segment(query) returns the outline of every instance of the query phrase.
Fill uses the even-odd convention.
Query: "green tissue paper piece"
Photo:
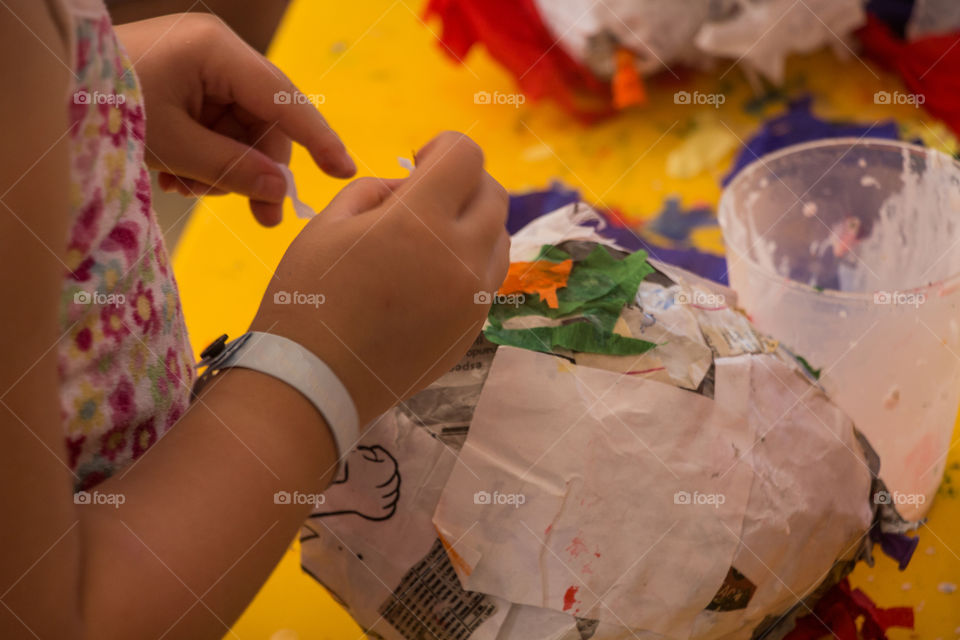
[[[655,343],[622,336],[614,333],[605,332],[591,322],[575,322],[570,324],[554,327],[540,327],[524,329],[507,329],[497,326],[490,326],[485,332],[487,339],[497,344],[518,347],[530,350],[548,353],[558,348],[574,351],[610,355],[639,355],[655,347]]]
[[[561,262],[570,258],[571,256],[566,252],[553,245],[543,245],[535,260],[549,260],[555,262]]]
[[[640,282],[654,270],[647,262],[647,252],[639,251],[618,260],[611,255],[603,245],[597,245],[585,259],[575,263],[566,286],[558,290],[558,308],[552,309],[541,300],[529,295],[521,305],[497,304],[492,306],[485,335],[491,342],[545,352],[559,347],[573,351],[613,355],[638,355],[654,347],[655,343],[614,334],[613,329],[625,305],[634,300]],[[503,323],[509,318],[532,315],[555,319],[571,317],[579,320],[557,327],[539,327],[523,329],[503,329]],[[569,253],[545,244],[537,258],[559,262],[570,258]]]
[[[577,311],[590,320],[598,323],[607,331],[611,331],[624,306],[635,298],[640,282],[654,270],[647,262],[647,252],[639,251],[618,260],[611,255],[604,246],[598,244],[585,259],[574,264],[566,286],[558,290],[558,308],[553,309],[534,296],[527,296],[523,305],[498,304],[493,306],[490,313],[491,323],[500,324],[510,318],[528,315],[537,315],[555,319],[569,316]],[[547,245],[542,248],[538,259],[561,261],[569,258],[568,254],[554,247]]]

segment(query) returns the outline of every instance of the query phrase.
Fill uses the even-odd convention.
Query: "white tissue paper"
[[[704,24],[695,37],[695,45],[710,55],[733,59],[753,70],[777,85],[783,82],[786,57],[792,53],[808,53],[825,46],[830,46],[839,54],[844,55],[850,51],[845,40],[853,30],[864,24],[866,18],[861,0],[806,0],[799,2],[792,0],[768,0],[761,2],[742,2],[738,12],[728,19],[713,21]]]
[[[616,47],[623,47],[637,54],[637,65],[642,74],[682,65],[705,67],[717,59],[741,64],[751,73],[758,73],[774,83],[782,83],[786,56],[792,53],[805,53],[824,46],[831,46],[842,55],[848,52],[846,41],[852,31],[866,22],[861,0],[743,0],[672,0],[608,0],[598,3],[587,0],[537,0],[536,4],[545,23],[567,52],[602,78],[610,78],[615,68],[611,58]]]
[[[909,21],[906,26],[906,34],[909,40],[915,40],[926,37],[947,34],[960,29],[960,4],[955,0],[915,0]]]
[[[295,213],[299,218],[306,219],[310,219],[316,215],[315,211],[308,205],[301,201],[298,197],[295,182],[292,172],[287,165],[280,163],[276,164],[283,175],[286,183],[286,196],[291,200]]]

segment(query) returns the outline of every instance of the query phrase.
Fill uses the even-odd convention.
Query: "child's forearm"
[[[235,368],[220,374],[176,426],[137,462],[95,489],[103,494],[123,496],[123,504],[117,508],[109,504],[78,506],[81,534],[83,614],[91,636],[106,638],[148,637],[170,629],[165,638],[220,638],[243,610],[278,561],[308,513],[311,504],[277,504],[273,496],[277,491],[314,495],[331,482],[336,466],[335,444],[317,409],[296,390],[264,374]]]
[[[222,637],[261,585],[307,515],[309,504],[274,504],[275,491],[317,493],[329,483],[336,462],[332,437],[317,410],[296,390],[264,374],[238,369],[223,371],[172,430],[129,467],[91,490],[91,504],[73,503],[56,398],[58,382],[53,353],[34,361],[39,345],[22,345],[5,340],[5,370],[0,373],[0,387],[7,390],[0,404],[0,500],[7,525],[0,532],[3,554],[0,560],[0,638],[43,637],[118,639],[157,637],[198,639]],[[6,330],[20,327],[9,315],[4,322]]]

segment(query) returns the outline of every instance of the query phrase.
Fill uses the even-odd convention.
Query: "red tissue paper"
[[[960,135],[960,45],[960,32],[919,38],[912,41],[901,40],[881,21],[874,14],[869,14],[867,24],[859,32],[865,53],[885,67],[898,73],[906,86],[913,93],[924,96],[924,106],[929,112],[943,121],[956,135]]]
[[[846,577],[826,593],[815,606],[812,612],[797,619],[795,627],[783,640],[818,640],[826,635],[841,640],[887,640],[886,631],[893,627],[914,629],[914,615],[911,607],[878,608],[861,589],[851,589]],[[859,636],[857,629],[858,618],[863,618]]]
[[[450,56],[460,62],[475,44],[482,43],[491,56],[511,72],[526,96],[533,100],[549,97],[555,99],[564,109],[588,123],[612,114],[610,86],[600,81],[566,52],[545,26],[533,0],[429,0],[425,12],[426,19],[436,15],[442,22],[441,42]]]

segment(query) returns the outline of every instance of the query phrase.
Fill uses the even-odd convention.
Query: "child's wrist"
[[[339,460],[355,446],[360,431],[357,410],[351,394],[335,371],[305,346],[287,337],[273,333],[250,331],[229,342],[225,333],[202,352],[199,367],[205,368],[194,387],[199,390],[212,381],[225,369],[243,368],[261,372],[282,382],[300,393],[323,417],[333,435]]]
[[[268,374],[251,369],[231,368],[221,372],[214,381],[199,392],[197,401],[211,416],[218,426],[229,430],[258,458],[262,458],[269,468],[277,466],[271,460],[274,454],[266,454],[258,444],[261,435],[274,442],[292,444],[291,450],[314,452],[311,466],[317,465],[325,477],[329,472],[329,480],[335,476],[338,463],[337,447],[333,433],[322,413],[301,393],[291,386]],[[251,438],[249,429],[235,422],[240,417],[256,426],[257,440]],[[287,450],[289,447],[270,447],[274,450]]]

